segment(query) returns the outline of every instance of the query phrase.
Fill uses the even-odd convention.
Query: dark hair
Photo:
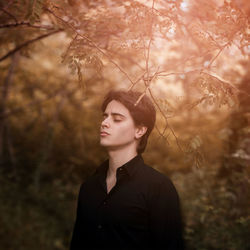
[[[110,90],[106,95],[102,104],[101,108],[103,112],[104,112],[108,104],[113,100],[119,101],[121,103],[128,109],[131,115],[136,126],[138,126],[142,125],[148,128],[146,132],[142,137],[138,146],[137,151],[139,153],[143,153],[146,147],[148,138],[151,132],[154,127],[156,118],[156,112],[153,104],[148,96],[144,95],[137,104],[138,105],[135,105],[136,103],[139,99],[142,94],[142,93],[135,91],[129,90],[131,91],[121,90]]]

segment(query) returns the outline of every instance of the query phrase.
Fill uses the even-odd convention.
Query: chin
[[[100,142],[100,146],[101,146],[107,149],[108,150],[114,150],[118,148],[119,148],[119,146],[108,143],[102,142]]]
[[[106,147],[111,146],[109,144],[104,142],[101,140],[100,141],[100,145]]]

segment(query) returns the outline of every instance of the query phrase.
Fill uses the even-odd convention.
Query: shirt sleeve
[[[82,184],[80,188],[79,194],[78,197],[77,207],[76,218],[73,231],[72,237],[70,245],[70,250],[80,250],[81,248],[82,235],[83,235],[81,231],[81,217],[80,200],[80,196],[83,184]]]
[[[150,215],[149,219],[150,229],[152,237],[152,245],[154,249],[177,250],[184,250],[184,245],[182,233],[182,220],[181,215],[179,198],[176,190],[174,186],[170,180],[166,177],[159,182],[152,189],[150,203]]]

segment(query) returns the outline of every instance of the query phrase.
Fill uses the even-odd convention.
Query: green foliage
[[[23,186],[22,181],[14,179],[12,175],[6,176],[1,173],[0,177],[1,187],[0,195],[1,199],[1,204],[0,208],[1,214],[0,221],[2,226],[0,230],[1,248],[6,250],[17,249],[23,250],[26,249],[68,249],[65,246],[69,245],[70,235],[72,231],[72,224],[71,222],[74,218],[72,203],[69,200],[76,196],[63,183],[57,183],[55,179],[52,183],[44,184],[38,194],[32,185],[27,186]],[[52,188],[55,192],[51,192]]]
[[[195,169],[190,173],[184,177],[185,180],[178,176],[178,186],[181,191],[181,198],[183,206],[183,211],[185,211],[185,236],[187,241],[188,249],[248,249],[250,245],[248,239],[250,223],[249,212],[249,192],[245,189],[249,187],[249,171],[244,171],[241,173],[234,172],[230,178],[221,180],[218,174],[218,168],[211,169],[211,166],[210,169]]]

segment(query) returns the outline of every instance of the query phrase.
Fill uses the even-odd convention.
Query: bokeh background
[[[250,28],[249,23],[250,5],[248,0],[206,0],[142,0],[138,1],[104,0],[10,0],[0,2],[0,84],[1,88],[0,109],[0,249],[7,250],[60,250],[69,249],[75,217],[77,197],[81,183],[107,158],[106,152],[99,145],[99,127],[102,116],[100,106],[104,96],[110,89],[118,88],[139,90],[151,98],[157,110],[157,122],[143,156],[145,161],[154,168],[170,177],[174,183],[180,196],[184,221],[184,233],[187,249],[210,249],[250,250],[250,91],[249,42]]]

